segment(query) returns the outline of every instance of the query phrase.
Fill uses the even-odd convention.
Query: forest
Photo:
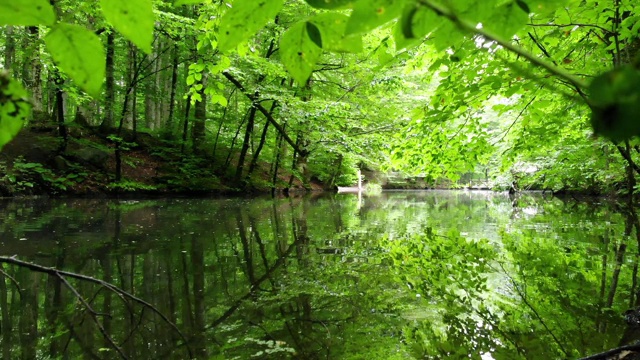
[[[526,359],[640,359],[640,221],[636,210],[640,163],[640,2],[627,0],[0,0],[0,350],[3,358],[180,359]],[[364,179],[365,190],[341,197],[333,190],[358,184]],[[441,190],[497,190],[485,192]]]
[[[636,140],[640,85],[638,72],[640,15],[634,2],[520,0],[514,1],[279,1],[148,1],[63,1],[27,0],[1,3],[2,95],[1,145],[5,145],[2,154],[0,188],[4,194],[122,192],[212,192],[327,188],[354,185],[360,168],[369,186],[394,188],[477,187],[501,190],[547,190],[557,193],[616,194],[633,192],[640,167],[637,163],[640,149]]]

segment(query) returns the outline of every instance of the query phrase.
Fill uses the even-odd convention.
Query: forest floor
[[[145,133],[138,133],[134,141],[128,141],[129,149],[122,152],[122,175],[120,181],[116,181],[115,142],[88,129],[70,128],[66,147],[55,129],[34,128],[25,129],[0,151],[0,196],[26,196],[37,195],[60,196],[105,196],[138,195],[147,196],[177,194],[184,195],[213,195],[259,193],[271,191],[270,163],[260,163],[251,178],[239,185],[234,181],[235,163],[205,155],[195,155],[189,151],[182,151],[181,146],[178,142],[164,141]],[[280,191],[288,186],[291,174],[280,171],[275,187]],[[304,191],[301,182],[295,178],[289,191]],[[312,190],[323,190],[323,184],[312,181]],[[125,133],[122,137],[131,138],[133,134]]]

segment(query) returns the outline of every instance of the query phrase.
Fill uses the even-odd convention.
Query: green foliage
[[[105,50],[99,37],[89,30],[78,25],[59,23],[45,36],[45,42],[52,57],[57,63],[59,67],[73,78],[78,85],[93,97],[99,97],[105,74]]]
[[[628,64],[605,73],[594,79],[590,86],[590,104],[593,110],[591,120],[595,133],[607,137],[615,143],[640,136],[640,95],[640,72]]]
[[[18,134],[30,113],[32,107],[27,100],[27,94],[25,90],[19,82],[12,79],[4,72],[0,72],[0,149]]]
[[[225,13],[220,23],[218,48],[222,51],[226,51],[234,49],[239,43],[253,35],[269,21],[273,19],[284,5],[284,0],[237,0],[232,3],[232,8]]]
[[[151,45],[153,41],[153,34],[155,18],[153,11],[152,0],[100,0],[100,5],[106,20],[114,26],[121,34],[129,39],[147,54],[151,53]]]
[[[323,9],[341,9],[346,7],[352,4],[355,0],[305,0],[308,4],[316,8]]]
[[[345,31],[347,35],[367,32],[396,18],[400,13],[404,0],[359,0],[354,4],[354,8],[347,23]]]
[[[315,64],[318,60],[322,52],[321,47],[322,43],[319,44],[310,37],[309,30],[309,22],[301,22],[289,28],[282,36],[280,43],[282,55],[281,56],[285,66],[292,76],[300,85],[304,85],[314,69]],[[318,28],[313,26],[316,30]]]
[[[71,172],[65,175],[57,174],[43,164],[34,162],[26,162],[23,157],[19,157],[13,163],[11,167],[7,167],[3,162],[0,166],[0,169],[4,175],[0,179],[0,186],[12,194],[27,194],[33,191],[38,192],[45,190],[55,194],[67,191],[72,186],[85,180],[87,173],[73,169],[76,172]]]
[[[327,12],[314,15],[309,21],[314,24],[319,28],[321,35],[321,42],[316,44],[320,47],[328,51],[343,52],[353,52],[355,53],[363,51],[363,45],[362,36],[356,35],[346,35],[346,28],[349,17],[340,13],[331,13]]]
[[[139,191],[153,191],[157,190],[157,186],[141,183],[136,181],[124,179],[120,181],[112,183],[108,185],[108,189],[116,191],[134,192]]]
[[[48,0],[23,0],[19,1],[3,0],[0,3],[0,24],[22,26],[53,25],[56,20],[55,10]]]

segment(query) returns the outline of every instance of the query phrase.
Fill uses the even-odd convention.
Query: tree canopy
[[[60,125],[82,122],[119,136],[123,128],[150,132],[181,140],[196,152],[211,153],[226,173],[237,181],[250,179],[260,161],[287,169],[307,186],[312,177],[332,185],[353,183],[356,167],[420,176],[430,182],[486,180],[496,187],[537,188],[602,192],[623,189],[629,181],[626,166],[638,174],[636,137],[640,132],[637,121],[640,110],[639,38],[640,8],[634,1],[544,0],[436,1],[432,0],[286,1],[201,1],[101,0],[99,8],[71,0],[30,0],[17,3],[2,1],[0,23],[4,25],[4,67],[32,93],[33,115],[27,115],[19,81],[4,81],[0,146],[14,136],[20,124],[40,117],[41,112],[57,118]]]

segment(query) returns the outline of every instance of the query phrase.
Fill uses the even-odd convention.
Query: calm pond
[[[638,242],[632,228],[639,225],[634,210],[600,200],[578,201],[523,195],[516,198],[487,192],[389,192],[360,198],[354,194],[328,194],[300,198],[113,200],[0,200],[0,253],[4,258],[0,274],[0,352],[2,359],[120,359],[421,359],[425,358],[532,359],[577,358],[640,339],[640,328],[628,326],[623,313],[637,306]],[[8,263],[7,257],[105,280],[121,290],[45,269],[49,274]]]

